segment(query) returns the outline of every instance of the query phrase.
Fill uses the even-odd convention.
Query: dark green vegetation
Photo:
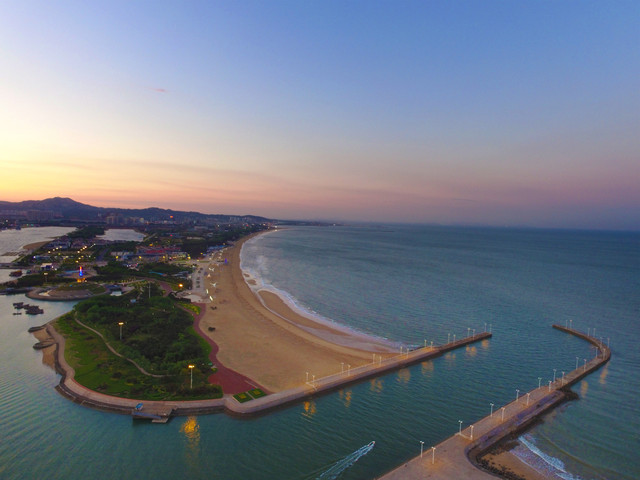
[[[70,232],[67,236],[74,239],[78,238],[88,240],[100,235],[104,235],[105,231],[105,228],[101,226],[91,225],[89,226],[81,227],[72,232]]]
[[[56,328],[67,337],[66,359],[76,370],[76,381],[91,389],[118,396],[142,399],[180,399],[219,398],[223,392],[218,385],[208,385],[207,378],[212,372],[208,358],[210,346],[193,331],[193,316],[184,311],[172,299],[162,296],[159,289],[151,287],[151,298],[145,285],[137,292],[117,297],[109,296],[95,297],[77,304],[72,312],[56,321]],[[147,372],[161,377],[146,375],[130,362],[112,353],[98,335],[76,322],[76,318],[88,326],[100,332],[109,344],[123,356],[134,361]],[[123,322],[121,342],[119,322]],[[191,375],[193,375],[193,388],[191,388]],[[188,365],[194,365],[192,373]]]
[[[243,403],[265,396],[267,394],[258,388],[256,388],[251,390],[233,395],[238,402]]]

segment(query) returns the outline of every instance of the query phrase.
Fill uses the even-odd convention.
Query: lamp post
[[[561,384],[564,385],[564,379],[565,373],[566,372],[562,371],[562,379]]]
[[[530,393],[529,391],[527,394],[527,401],[526,406],[528,406],[529,405]]]
[[[468,331],[467,338],[470,334],[470,330],[471,330],[469,326],[468,329]]]
[[[493,414],[493,411],[494,403],[490,403],[491,410],[490,415],[491,418]]]
[[[585,357],[584,362],[584,367],[583,371],[587,371],[586,370],[587,359]]]
[[[420,458],[422,458],[423,454],[423,449],[424,441],[420,441]]]
[[[518,402],[519,394],[519,389],[516,389],[516,403]]]
[[[473,332],[472,338],[475,338],[475,329],[472,329],[472,334]]]
[[[306,383],[308,383],[309,379],[309,372],[306,372]]]
[[[569,322],[569,328],[572,329],[572,319],[570,319]]]
[[[472,424],[470,427],[470,440],[473,440],[473,430],[474,426]]]
[[[501,408],[502,412],[501,421],[504,421],[504,417],[505,407],[503,407]]]
[[[448,333],[447,345],[449,342],[450,344],[450,335],[452,334]]]
[[[120,328],[120,341],[122,341],[122,328],[124,324],[124,322],[118,322],[118,324]]]
[[[434,464],[435,460],[435,452],[436,448],[434,445],[432,448],[432,464]]]
[[[453,340],[454,344],[456,340],[456,336],[454,333],[453,335]]]
[[[541,379],[543,378],[539,377],[538,376],[539,383],[538,388],[540,388],[541,384]]]
[[[548,390],[550,393],[552,381],[549,381],[548,386]]]
[[[459,420],[459,434],[461,434],[461,430],[462,420]]]
[[[192,389],[193,385],[193,368],[196,366],[192,364],[189,364],[188,367],[190,370],[190,389]]]
[[[558,370],[554,368],[553,371],[554,373],[553,377],[553,381],[555,384],[556,374],[556,370]]]

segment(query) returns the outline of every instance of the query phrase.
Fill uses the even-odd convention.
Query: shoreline
[[[294,310],[279,296],[270,291],[256,288],[248,282],[256,282],[241,267],[241,252],[243,244],[260,233],[242,239],[235,244],[216,253],[209,264],[207,276],[203,280],[210,289],[211,302],[199,324],[201,331],[219,347],[218,358],[224,366],[241,373],[272,392],[277,392],[304,385],[307,379],[324,377],[339,372],[348,365],[356,367],[370,363],[374,354],[388,357],[396,354],[397,350],[383,341],[376,338],[353,334],[337,327],[319,322]],[[263,361],[266,357],[269,361],[268,369]]]

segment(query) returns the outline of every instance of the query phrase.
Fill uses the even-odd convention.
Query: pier
[[[406,480],[423,479],[446,480],[457,478],[485,480],[496,479],[495,475],[489,473],[478,466],[478,459],[491,448],[510,435],[524,430],[539,417],[566,400],[566,389],[607,362],[611,354],[609,347],[593,337],[573,329],[553,324],[555,329],[577,336],[591,343],[597,348],[595,357],[565,375],[520,396],[514,401],[503,407],[495,407],[490,415],[471,425],[461,426],[459,432],[437,445],[426,449],[424,453],[379,478],[381,480]]]

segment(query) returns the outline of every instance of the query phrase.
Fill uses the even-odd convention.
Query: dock
[[[143,403],[138,403],[131,411],[132,418],[135,420],[151,420],[152,423],[167,423],[171,417],[175,409],[173,406],[153,404],[145,406]]]
[[[577,336],[591,343],[597,348],[596,356],[566,375],[521,395],[514,401],[502,407],[497,407],[486,417],[471,425],[460,426],[459,432],[437,445],[429,448],[425,447],[424,453],[379,478],[379,480],[411,480],[424,479],[445,480],[459,478],[474,480],[489,480],[497,478],[479,466],[478,459],[492,447],[510,435],[524,430],[540,416],[554,408],[566,400],[566,389],[607,362],[611,355],[610,348],[594,337],[570,328],[554,325],[555,329]]]

